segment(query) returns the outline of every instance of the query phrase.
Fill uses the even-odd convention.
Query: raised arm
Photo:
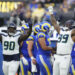
[[[31,33],[32,31],[32,24],[29,23],[29,30],[25,33],[27,34],[22,34],[19,39],[19,43],[27,39]]]
[[[58,33],[60,34],[60,26],[58,25],[56,20],[53,14],[53,7],[51,5],[48,9],[50,13],[51,18],[50,19],[52,24]]]
[[[71,33],[72,40],[75,42],[75,29],[73,29]]]

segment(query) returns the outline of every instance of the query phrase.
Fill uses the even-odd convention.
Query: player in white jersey
[[[14,23],[10,23],[9,27],[8,28],[7,33],[1,33],[0,36],[0,41],[2,42],[3,50],[3,55],[4,59],[3,64],[3,69],[4,75],[16,75],[17,70],[19,66],[20,53],[19,48],[19,43],[24,40],[26,40],[31,33],[32,27],[32,25],[30,25],[29,32],[28,30],[27,34],[22,34],[18,32],[16,32],[16,27]]]
[[[53,66],[53,75],[68,75],[69,69],[71,58],[71,53],[72,47],[75,41],[75,29],[74,29],[70,31],[71,30],[65,31],[60,30],[60,28],[55,19],[53,13],[53,9],[54,8],[50,7],[48,8],[50,13],[51,19],[52,24],[59,34],[59,40],[57,44],[57,49],[55,57],[54,55],[55,59]],[[70,26],[68,24],[67,28],[69,29]]]

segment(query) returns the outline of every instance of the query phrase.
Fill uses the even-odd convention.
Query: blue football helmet
[[[48,22],[45,21],[40,23],[40,28],[43,32],[48,33],[51,27],[51,24]]]
[[[16,26],[13,22],[9,24],[8,29],[11,28],[15,28],[16,30]]]
[[[65,22],[65,27],[67,27],[67,29],[73,29],[75,26],[74,24],[75,22],[74,20],[69,20]]]
[[[33,32],[37,34],[40,30],[40,25],[39,24],[35,24],[33,28]]]
[[[21,31],[24,35],[26,32],[27,29],[28,31],[29,27],[28,23],[27,23],[23,25],[22,24]]]

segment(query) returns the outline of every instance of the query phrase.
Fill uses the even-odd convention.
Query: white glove
[[[22,22],[21,20],[21,24],[24,25],[27,23],[23,20]]]
[[[53,15],[53,6],[49,6],[48,9],[51,15],[52,13]]]
[[[22,62],[23,60],[24,65],[28,65],[28,61],[23,57],[21,57]]]

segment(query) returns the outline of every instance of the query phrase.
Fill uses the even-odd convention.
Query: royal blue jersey
[[[24,57],[25,57],[29,58],[28,49],[27,50],[28,44],[28,40],[24,41],[23,41],[21,49],[21,51]]]
[[[33,42],[33,46],[32,53],[33,51],[33,56],[36,57],[38,49],[37,48],[36,37],[36,35],[31,35],[28,39],[28,40],[32,40]]]
[[[46,35],[44,32],[39,32],[37,35],[37,42],[38,54],[40,54],[50,56],[51,51],[47,50],[49,51],[45,50],[43,50],[40,45],[38,41],[38,39],[43,37],[44,38],[45,38],[46,45],[49,46],[50,46],[51,42],[50,43],[50,39],[47,33]]]
[[[72,58],[75,58],[75,43],[74,43],[71,54]]]

